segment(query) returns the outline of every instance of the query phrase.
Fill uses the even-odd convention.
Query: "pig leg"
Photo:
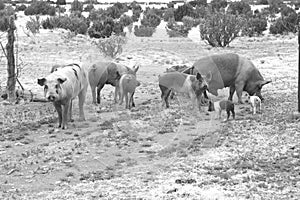
[[[161,96],[162,101],[162,105],[163,107],[166,106],[166,108],[169,108],[168,98],[171,92],[171,89],[168,88],[164,86],[160,85],[159,86],[160,88],[162,93]]]
[[[96,91],[96,86],[94,86],[90,85],[92,94],[92,100],[93,98],[92,102],[93,104],[97,104],[96,101],[96,93],[95,89]]]
[[[234,92],[235,92],[235,85],[231,85],[230,87],[229,96],[228,100],[232,101]]]
[[[244,82],[237,82],[235,85],[237,97],[238,97],[238,103],[243,104],[242,98],[242,94],[244,86]]]
[[[86,95],[87,89],[83,89],[79,94],[78,96],[79,100],[78,105],[79,103],[79,121],[85,121],[84,111],[83,106],[85,102]]]
[[[58,114],[59,123],[58,128],[60,128],[62,124],[62,108],[61,104],[57,103],[54,103],[55,108]]]
[[[120,89],[117,85],[115,88],[115,94],[114,99],[115,103],[119,103],[118,102],[120,99],[120,95],[121,97],[120,93]],[[119,99],[118,100],[118,98],[119,98]]]
[[[69,114],[68,119],[68,121],[73,122],[72,115],[72,101],[71,99],[68,113]]]
[[[129,109],[129,99],[128,94],[129,93],[125,92],[125,108],[128,109]]]
[[[62,129],[67,129],[68,115],[68,113],[70,105],[70,100],[64,105],[63,106],[62,121]]]
[[[120,98],[119,105],[122,105],[124,98],[124,91],[122,90],[120,90]]]
[[[97,102],[99,105],[101,100],[100,93],[101,91],[104,86],[104,84],[101,84],[97,86]]]
[[[134,92],[132,92],[130,99],[130,105],[133,107],[135,107],[134,98],[133,99],[134,95]]]

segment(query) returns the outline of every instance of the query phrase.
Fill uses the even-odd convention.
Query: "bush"
[[[102,21],[106,19],[105,12],[106,11],[102,9],[98,9],[96,10],[92,10],[89,14],[88,20],[89,19],[91,21]]]
[[[135,36],[140,37],[151,37],[155,31],[155,28],[154,27],[150,27],[142,26],[142,25],[138,27],[137,24],[134,28],[134,32]]]
[[[113,6],[112,7],[108,7],[106,11],[106,13],[105,11],[107,17],[112,17],[110,18],[116,19],[120,18],[121,14],[122,14],[118,8],[119,7]]]
[[[141,19],[141,23],[142,25],[148,27],[146,26],[151,27],[156,27],[160,24],[161,20],[160,17],[155,14],[149,13],[145,15],[144,14],[142,21]]]
[[[119,54],[121,54],[123,50],[123,46],[126,42],[126,38],[123,36],[122,36],[113,35],[108,38],[103,39],[99,39],[99,41],[95,42],[94,43],[103,55],[109,57],[114,58]]]
[[[239,34],[243,27],[244,21],[240,16],[229,14],[222,12],[216,12],[208,15],[205,19],[201,21],[200,26],[200,33],[201,39],[202,39],[208,42],[208,44],[214,47],[225,47],[229,45]]]
[[[163,20],[167,22],[167,20],[168,22],[170,18],[174,18],[174,8],[170,8],[166,9],[163,15]]]
[[[30,4],[31,5],[27,7],[24,12],[25,15],[47,15],[54,16],[55,14],[55,8],[48,3],[49,2],[41,1],[34,1]]]
[[[128,9],[127,4],[118,2],[114,4],[113,7],[119,8],[118,9],[120,12],[122,14],[128,11]]]
[[[71,3],[71,10],[70,8],[71,12],[77,11],[82,12],[83,10],[83,3],[79,2],[81,1],[75,0]]]
[[[17,5],[15,10],[18,11],[25,11],[27,7],[25,6],[27,5],[23,4],[19,6],[18,7]]]
[[[186,27],[190,28],[190,29],[196,24],[194,18],[188,16],[184,16],[182,19],[183,25]]]
[[[133,21],[130,16],[125,15],[120,18],[120,22],[124,27],[128,26],[133,23]]]
[[[210,4],[211,4],[211,6],[212,10],[216,11],[220,11],[220,9],[225,8],[226,8],[228,4],[226,0],[212,0]]]
[[[166,26],[167,33],[169,36],[170,37],[187,37],[189,32],[190,31],[192,26],[188,26],[182,25],[177,24],[175,20],[174,19],[170,19],[168,22],[167,27]]]
[[[5,4],[4,4],[3,0],[0,0],[0,10],[3,10],[5,8]]]
[[[0,10],[0,31],[7,31],[9,23],[9,19],[11,16],[15,16],[13,17],[16,18],[15,15],[14,9],[10,6],[6,6],[5,9]]]
[[[185,4],[181,6],[180,6],[174,11],[174,15],[175,21],[182,21],[182,18],[185,16],[189,16],[193,17],[194,16],[194,12],[193,7],[189,4]]]
[[[276,19],[275,23],[271,24],[270,29],[270,33],[273,34],[282,34],[287,32],[291,32],[296,33],[297,31],[297,27],[299,22],[297,13],[295,12],[293,13],[291,13],[287,16],[281,16],[280,18]]]
[[[263,32],[263,31],[267,30],[267,19],[265,18],[257,18],[253,17],[248,19],[245,27],[243,31],[243,35],[246,35],[250,37],[257,35],[261,35]]]
[[[135,23],[136,22],[139,20],[140,16],[140,14],[143,12],[140,10],[133,10],[132,19]]]
[[[207,0],[194,0],[192,1],[191,1],[188,3],[194,7],[199,6],[207,6]]]
[[[245,2],[241,1],[237,2],[232,2],[230,3],[228,8],[228,12],[234,15],[237,14],[242,14],[247,15],[252,14],[251,8],[249,4]]]
[[[88,30],[89,24],[88,20],[83,17],[73,16],[75,15],[72,15],[68,16],[58,16],[47,18],[46,20],[42,21],[42,27],[46,29],[62,28],[70,31],[76,34],[86,34],[87,30]]]
[[[66,5],[66,0],[57,0],[56,3],[56,5],[59,5],[57,6],[62,5]]]
[[[94,8],[93,4],[89,4],[85,6],[84,10],[85,12],[89,12],[94,9]]]
[[[120,23],[115,23],[113,19],[109,17],[110,18],[107,18],[103,21],[93,21],[93,25],[88,29],[88,33],[90,37],[97,38],[105,38],[110,37],[113,33],[117,35],[124,35],[123,29],[123,25],[119,22]]]
[[[34,17],[30,17],[30,19],[31,20],[27,21],[26,25],[26,29],[28,30],[34,35],[40,32],[40,28],[41,24],[40,21],[39,16],[35,16],[35,19]]]

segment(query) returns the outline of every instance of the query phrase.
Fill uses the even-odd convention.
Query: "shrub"
[[[123,36],[122,36],[113,35],[108,38],[103,39],[99,39],[96,43],[95,41],[94,43],[101,53],[105,56],[109,57],[114,58],[119,54],[121,54],[123,50],[123,46],[126,42],[126,38]]]
[[[261,35],[263,32],[263,31],[267,30],[267,20],[268,19],[264,18],[253,17],[248,19],[246,25],[243,30],[243,35],[246,35],[250,37],[257,35]]]
[[[194,7],[199,6],[207,6],[207,0],[194,0],[192,1],[191,1],[188,3]]]
[[[195,25],[195,21],[194,18],[188,16],[184,16],[182,19],[183,25],[186,27],[191,28]]]
[[[133,21],[130,16],[125,15],[120,18],[120,23],[125,27],[133,23]]]
[[[135,23],[136,22],[139,20],[140,16],[140,14],[143,12],[140,10],[133,10],[132,19]]]
[[[106,11],[106,13],[105,11],[107,17],[112,17],[110,18],[116,19],[120,18],[121,14],[122,14],[119,9],[115,6],[111,6],[113,7],[108,7]]]
[[[34,1],[30,4],[31,5],[27,7],[24,12],[25,15],[49,15],[54,16],[55,14],[55,8],[48,3],[49,2],[41,1]]]
[[[56,3],[56,5],[59,5],[57,6],[62,5],[66,5],[66,0],[57,0]]]
[[[122,14],[128,11],[128,9],[127,4],[118,2],[116,3],[112,6],[118,8],[121,14]]]
[[[174,18],[174,8],[170,8],[166,9],[163,15],[163,20],[167,22],[170,18]]]
[[[180,6],[174,11],[174,15],[175,21],[181,21],[184,16],[189,16],[193,17],[194,13],[193,7],[189,4],[185,4],[181,6]]]
[[[232,2],[230,3],[228,8],[228,12],[232,14],[240,14],[238,15],[242,14],[247,15],[252,14],[251,8],[249,4],[245,2],[241,1],[237,1],[239,2]]]
[[[71,10],[70,8],[71,12],[77,11],[82,12],[83,10],[83,3],[79,2],[81,1],[75,0],[71,3]]]
[[[34,35],[38,33],[39,33],[41,24],[40,21],[40,20],[39,16],[35,16],[35,19],[34,17],[30,17],[30,19],[31,20],[27,21],[26,25],[26,29],[28,30]]]
[[[256,4],[259,5],[268,5],[268,3],[269,5],[268,0],[258,0]]]
[[[271,13],[279,13],[280,9],[280,8],[283,4],[283,1],[281,0],[270,0],[268,1],[269,5],[269,8],[268,8]]]
[[[0,10],[3,10],[5,8],[5,4],[4,4],[3,0],[0,0]]]
[[[134,32],[135,36],[140,37],[151,37],[155,31],[155,28],[153,27],[140,26],[137,26],[137,24],[134,28]]]
[[[89,24],[88,20],[83,17],[73,16],[75,15],[72,15],[68,16],[58,16],[47,18],[46,20],[42,21],[42,27],[46,29],[62,28],[70,31],[76,34],[86,34]]]
[[[89,4],[85,6],[84,10],[85,12],[89,12],[94,9],[94,8],[93,4]]]
[[[9,19],[11,16],[15,16],[13,17],[16,18],[15,15],[14,9],[10,6],[6,6],[5,9],[0,10],[0,31],[4,31],[3,32],[7,30],[8,28],[9,23]]]
[[[270,33],[273,34],[282,34],[288,32],[293,32],[293,33],[297,32],[297,26],[299,22],[298,17],[296,12],[292,13],[291,13],[287,16],[281,16],[280,18],[276,19],[275,23],[271,24],[270,29]]]
[[[124,35],[123,29],[123,25],[120,23],[115,23],[113,19],[109,17],[110,18],[107,18],[103,21],[93,21],[93,22],[92,26],[88,29],[88,33],[90,37],[97,38],[104,38],[109,37],[114,33],[117,35]]]
[[[229,14],[222,12],[216,12],[209,15],[205,19],[201,21],[200,26],[200,33],[201,39],[202,39],[208,42],[208,44],[214,47],[218,46],[220,47],[224,47],[229,45],[239,34],[243,27],[244,21],[240,16]]]
[[[27,5],[23,4],[19,6],[18,7],[17,5],[15,10],[18,11],[25,11],[27,7],[25,6]]]
[[[161,20],[160,17],[155,14],[149,13],[145,15],[144,14],[143,20],[142,18],[141,23],[142,25],[148,27],[146,26],[151,27],[156,27],[160,24]]]
[[[220,11],[220,9],[225,8],[226,8],[228,4],[226,0],[212,0],[210,4],[211,4],[211,8],[215,11]]]
[[[151,8],[147,7],[145,12],[143,12],[147,15],[148,14],[154,14],[158,16],[159,18],[163,18],[163,17],[165,10],[164,8],[159,9],[153,8],[149,9]]]
[[[176,23],[177,22],[173,19],[171,19],[168,21],[167,28],[166,26],[167,33],[169,36],[170,37],[187,37],[190,30],[191,30],[191,26],[180,25]]]
[[[89,14],[89,15],[88,19],[92,21],[102,21],[106,18],[105,14],[105,10],[101,9],[96,9],[98,10],[92,10]]]

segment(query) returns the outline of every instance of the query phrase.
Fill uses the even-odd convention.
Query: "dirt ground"
[[[188,38],[179,38],[169,39],[160,29],[152,38],[139,38],[129,35],[123,53],[116,61],[131,66],[138,62],[142,66],[136,75],[142,84],[137,89],[135,96],[136,107],[129,111],[124,109],[124,105],[116,105],[113,101],[113,87],[106,85],[102,92],[102,101],[100,107],[91,104],[91,93],[89,88],[85,107],[86,121],[78,122],[77,100],[74,104],[74,121],[68,130],[57,129],[57,116],[52,105],[48,103],[22,103],[18,105],[7,105],[0,101],[0,124],[2,128],[0,134],[0,199],[228,199],[299,199],[300,173],[299,169],[300,148],[299,121],[291,116],[297,105],[297,35],[255,37],[251,38],[238,38],[227,48],[212,48],[201,41],[195,42]],[[166,68],[176,64],[185,64],[190,65],[200,57],[220,52],[232,52],[240,54],[252,60],[266,79],[272,79],[272,83],[264,87],[262,93],[266,100],[263,104],[263,113],[252,116],[249,104],[236,105],[237,119],[224,123],[215,119],[214,114],[207,115],[204,107],[202,112],[190,110],[189,100],[181,96],[172,101],[170,110],[161,108],[160,92],[158,86],[158,75],[164,72]],[[59,64],[78,63],[87,68],[94,62],[104,59],[88,37],[79,35],[74,37],[62,30],[49,31],[41,30],[41,33],[33,37],[22,35],[18,37],[19,56],[26,65],[22,70],[20,80],[26,89],[30,89],[38,97],[42,97],[43,89],[36,83],[37,79],[48,74],[52,65]],[[211,96],[214,100],[228,97],[228,92],[225,88],[218,97]],[[1,73],[0,80],[4,81],[7,74]]]

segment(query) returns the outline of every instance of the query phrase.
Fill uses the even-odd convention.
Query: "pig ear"
[[[121,77],[120,73],[117,71],[116,72],[116,78],[118,81]]]
[[[137,66],[134,66],[134,72],[136,73],[138,70],[140,66],[139,65],[135,65]]]
[[[40,78],[42,79],[38,79],[37,83],[41,86],[45,86],[44,85],[46,81],[46,79],[44,78]]]
[[[210,70],[209,72],[206,76],[206,79],[209,83],[212,79],[212,74]]]
[[[67,79],[68,78],[58,78],[57,80],[60,84],[64,83]]]
[[[263,80],[265,81],[261,81],[259,84],[260,88],[261,87],[267,84],[273,82],[270,80]]]
[[[202,77],[200,73],[196,73],[198,74],[196,76],[197,80],[202,80]]]

